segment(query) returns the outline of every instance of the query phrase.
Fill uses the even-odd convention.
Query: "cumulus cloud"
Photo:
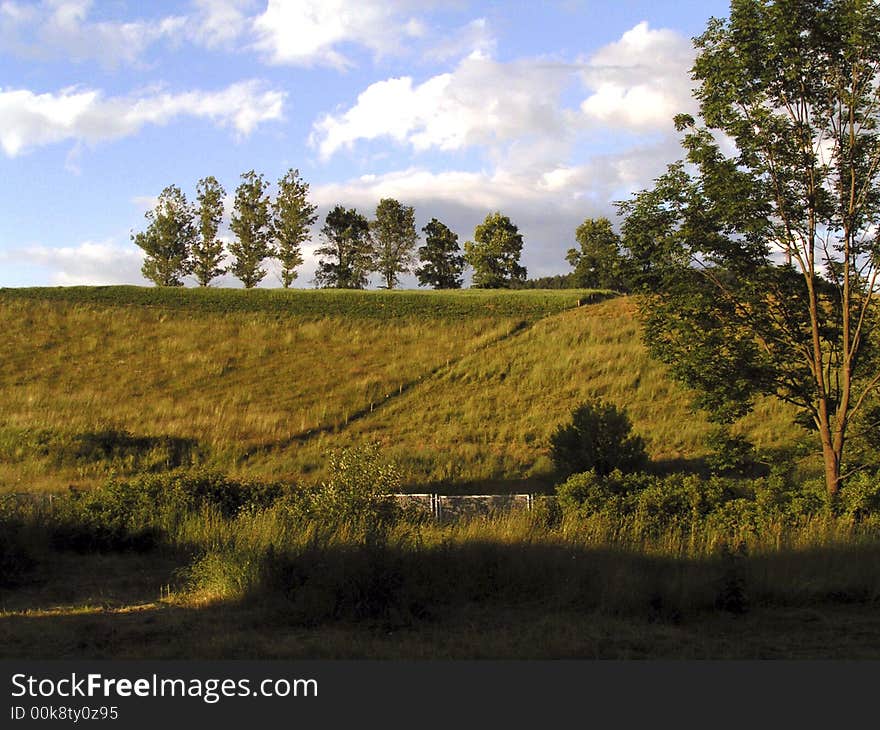
[[[252,0],[194,0],[194,13],[188,24],[188,36],[197,43],[211,49],[232,46],[248,29],[252,21],[247,13],[253,5]]]
[[[43,0],[36,4],[5,0],[0,6],[0,50],[35,59],[62,58],[73,62],[95,60],[107,66],[136,62],[148,47],[161,40],[179,38],[187,21],[185,16],[168,16],[155,20],[109,21],[90,21],[89,16],[94,4],[93,0]]]
[[[694,51],[689,40],[675,31],[664,29],[651,29],[647,22],[641,22],[622,36],[619,40],[604,47],[590,57],[583,72],[584,84],[593,91],[581,104],[582,112],[596,124],[620,126],[639,131],[659,128],[668,129],[672,124],[672,117],[679,112],[696,112],[696,106],[691,94],[689,71],[694,59]]]
[[[617,153],[598,155],[580,163],[549,168],[541,173],[500,168],[485,172],[448,171],[442,172],[413,168],[377,175],[366,175],[343,182],[312,186],[312,196],[323,216],[336,203],[355,208],[370,216],[381,197],[392,197],[415,207],[419,226],[436,216],[458,234],[462,242],[472,237],[474,228],[488,213],[497,210],[510,216],[524,235],[523,261],[532,277],[567,271],[564,254],[574,243],[574,230],[586,217],[615,216],[612,201],[628,198],[632,192],[649,186],[676,154],[674,140],[665,139]]]
[[[350,149],[359,141],[389,138],[418,152],[433,149],[449,151],[477,145],[492,147],[502,143],[503,157],[540,157],[560,162],[568,145],[585,132],[599,128],[636,132],[671,131],[671,117],[682,111],[695,111],[688,71],[694,60],[690,42],[676,31],[651,28],[643,21],[589,58],[568,63],[531,58],[500,63],[481,51],[473,52],[448,73],[436,75],[418,84],[409,75],[375,82],[362,91],[349,109],[324,115],[313,124],[311,141],[325,160],[341,149]],[[566,108],[562,93],[579,80],[590,93],[578,107]]]
[[[59,247],[31,246],[7,252],[5,258],[11,262],[43,267],[49,271],[51,284],[64,286],[83,285],[142,284],[147,283],[140,272],[143,261],[143,252],[134,245],[120,245],[110,241],[87,241],[75,246]]]
[[[282,118],[285,93],[267,88],[262,82],[252,80],[233,84],[219,91],[191,91],[179,93],[155,93],[138,97],[105,97],[97,90],[70,88],[54,93],[37,93],[24,89],[0,89],[0,145],[7,156],[13,157],[35,147],[68,140],[91,143],[132,135],[146,125],[163,125],[182,115],[203,118],[218,125],[231,128],[239,135],[247,136],[261,123]]]
[[[301,0],[295,3],[284,0],[269,0],[265,11],[253,19],[254,47],[272,64],[310,65],[317,64],[341,68],[349,67],[353,63],[339,48],[346,44],[362,46],[378,55],[399,51],[401,41],[421,36],[426,28],[419,19],[405,15],[405,2],[385,0]]]
[[[314,124],[311,140],[324,159],[328,158],[341,148],[351,148],[356,141],[389,137],[418,151],[434,148],[450,151],[478,144],[489,145],[528,135],[539,135],[548,139],[557,139],[567,131],[566,111],[560,106],[560,93],[571,79],[571,66],[537,59],[502,63],[476,53],[463,60],[453,72],[437,75],[418,85],[408,76],[373,83],[359,95],[355,104],[343,113],[326,115]]]

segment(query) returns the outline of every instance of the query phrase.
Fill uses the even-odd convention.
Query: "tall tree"
[[[385,288],[392,289],[399,283],[399,275],[410,271],[414,261],[414,250],[418,240],[413,207],[403,205],[393,198],[382,198],[377,206],[375,219],[371,223],[371,231],[375,248],[375,267],[385,283]]]
[[[141,271],[145,277],[160,286],[183,286],[182,277],[192,272],[192,265],[190,257],[192,247],[197,237],[197,232],[194,220],[194,210],[178,186],[170,185],[160,193],[156,207],[145,214],[148,224],[146,230],[131,236],[132,241],[145,251],[145,258]]]
[[[611,222],[605,217],[596,219],[588,218],[576,228],[576,240],[579,247],[569,249],[565,258],[574,269],[572,278],[575,286],[586,288],[613,289],[618,290],[625,288],[624,277],[624,260],[621,254],[621,244],[619,236],[613,231]]]
[[[198,181],[197,188],[199,237],[194,240],[192,247],[192,255],[193,273],[201,286],[208,286],[213,279],[224,274],[227,270],[221,266],[224,256],[223,242],[216,237],[223,217],[225,189],[212,175]]]
[[[519,262],[523,245],[523,239],[517,228],[508,217],[496,212],[487,216],[483,223],[476,227],[473,242],[469,241],[465,243],[465,260],[474,269],[473,284],[475,288],[508,288],[513,280],[524,281],[528,272]]]
[[[237,238],[228,247],[234,258],[230,267],[231,272],[242,281],[246,288],[253,288],[264,278],[267,272],[262,266],[264,260],[275,255],[272,240],[270,201],[267,193],[268,185],[263,175],[252,170],[241,175],[242,181],[236,189],[235,206],[231,221],[231,229]]]
[[[324,243],[315,251],[319,259],[314,281],[322,287],[349,289],[361,289],[365,287],[373,267],[375,253],[371,236],[369,221],[354,209],[346,209],[338,204],[327,214],[321,234]]]
[[[301,180],[298,169],[290,169],[278,182],[278,191],[272,206],[272,227],[276,248],[276,254],[281,263],[281,277],[284,288],[289,288],[298,275],[296,270],[303,262],[302,245],[310,239],[310,228],[317,219],[317,206],[308,201],[309,184]]]
[[[459,289],[462,285],[462,274],[466,265],[458,241],[458,236],[435,217],[422,230],[425,234],[425,245],[418,249],[418,256],[421,264],[415,272],[421,286],[430,286],[436,289]]]
[[[729,19],[713,19],[696,42],[698,54],[693,70],[704,127],[685,114],[675,118],[691,168],[674,163],[651,189],[622,204],[624,240],[650,293],[641,309],[650,350],[671,365],[673,373],[699,390],[699,402],[727,421],[748,411],[756,394],[764,393],[794,404],[818,434],[828,493],[834,497],[842,486],[844,449],[850,420],[864,407],[880,381],[878,290],[880,202],[880,4],[865,0],[733,0]],[[717,143],[720,132],[735,143],[735,151],[727,157]]]

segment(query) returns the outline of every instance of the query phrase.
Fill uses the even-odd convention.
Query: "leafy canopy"
[[[393,198],[382,198],[377,206],[375,219],[371,224],[371,231],[375,247],[375,266],[384,282],[384,288],[393,289],[399,282],[399,276],[410,271],[414,261],[414,251],[418,238],[413,207],[403,205]]]
[[[498,211],[488,215],[484,221],[475,228],[474,241],[465,242],[465,260],[473,269],[473,285],[477,288],[509,288],[512,281],[522,281],[526,279],[527,271],[519,262],[523,245],[523,239],[516,225]]]
[[[145,214],[148,224],[146,230],[131,236],[133,242],[145,251],[145,259],[141,269],[144,276],[159,286],[183,286],[182,277],[192,272],[191,251],[198,235],[194,220],[194,211],[181,190],[176,186],[172,185],[165,188],[160,194],[155,208]]]
[[[223,216],[225,191],[221,184],[211,175],[199,181],[197,188],[198,214],[199,237],[194,240],[192,247],[193,272],[200,286],[208,286],[213,279],[226,273],[226,268],[221,266],[224,256],[223,242],[218,239],[217,235]]]
[[[369,274],[373,270],[375,253],[368,220],[354,209],[346,209],[338,204],[327,215],[321,233],[323,244],[316,251],[318,262],[315,278],[317,285],[323,287],[346,289],[362,289],[367,285]]]
[[[290,169],[278,182],[278,192],[272,204],[272,232],[275,243],[277,256],[281,264],[281,279],[284,288],[289,288],[298,275],[296,269],[303,263],[302,245],[310,239],[310,228],[317,219],[317,206],[308,201],[309,185],[301,179],[298,169]]]
[[[880,5],[863,0],[733,0],[729,19],[711,19],[706,32],[694,41],[699,52],[692,71],[703,124],[684,114],[676,118],[688,164],[677,162],[647,190],[619,206],[626,218],[621,231],[640,283],[649,293],[642,308],[646,339],[653,354],[670,364],[673,374],[698,389],[698,403],[726,422],[748,412],[757,394],[773,395],[795,405],[820,438],[828,492],[836,495],[841,483],[841,468],[848,426],[880,379],[877,351],[878,229],[880,222],[880,88]],[[731,140],[733,150],[726,155],[719,139]]]
[[[418,249],[418,256],[421,264],[415,271],[420,286],[430,286],[436,289],[459,289],[462,285],[462,274],[466,265],[458,241],[458,236],[435,217],[422,230],[425,234],[425,245]]]
[[[236,190],[234,210],[230,227],[237,238],[229,246],[230,253],[235,257],[230,267],[231,272],[243,282],[245,288],[253,288],[264,278],[267,272],[262,266],[264,260],[273,256],[270,202],[267,192],[268,184],[263,175],[252,170],[241,175],[242,180]]]

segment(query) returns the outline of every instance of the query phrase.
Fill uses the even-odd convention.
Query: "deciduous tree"
[[[208,286],[213,279],[224,274],[227,268],[220,266],[224,258],[224,244],[217,237],[218,230],[223,218],[225,190],[212,175],[199,181],[197,188],[199,236],[194,240],[192,247],[192,256],[193,272],[200,286]]]
[[[252,170],[241,175],[242,181],[236,189],[235,206],[231,221],[231,228],[236,238],[228,247],[234,258],[230,267],[231,272],[243,282],[245,288],[253,288],[264,278],[267,272],[261,265],[265,260],[275,255],[272,240],[270,201],[267,193],[268,185],[263,175]]]
[[[462,274],[466,265],[458,241],[458,236],[436,218],[432,219],[422,230],[425,235],[425,245],[418,248],[418,258],[422,264],[415,270],[420,286],[430,286],[436,289],[459,289],[462,285]]]
[[[278,191],[272,206],[272,227],[276,248],[276,254],[281,264],[281,277],[284,288],[289,288],[298,275],[296,269],[303,263],[302,245],[310,239],[310,228],[317,219],[317,206],[308,201],[309,185],[301,179],[298,169],[290,169],[278,182]]]
[[[733,0],[729,19],[713,19],[696,42],[698,55],[693,69],[703,126],[684,114],[676,118],[689,164],[675,163],[653,186],[622,205],[624,241],[650,294],[641,309],[650,350],[671,365],[673,373],[699,390],[699,401],[721,420],[730,420],[749,410],[756,394],[770,394],[796,406],[819,436],[828,493],[835,496],[842,486],[844,450],[851,418],[865,405],[880,379],[877,349],[880,200],[880,4],[865,0]],[[725,155],[720,139],[730,140],[736,149]]]
[[[375,249],[375,263],[376,269],[384,281],[385,288],[392,289],[399,283],[399,276],[410,271],[414,261],[414,250],[418,240],[413,207],[403,205],[394,198],[382,198],[377,206],[375,219],[371,223],[371,231]]]
[[[131,236],[133,242],[145,251],[145,259],[141,271],[145,277],[160,286],[183,286],[182,277],[192,272],[191,249],[198,236],[194,220],[194,210],[178,186],[170,185],[160,193],[156,207],[145,214],[148,224],[146,230]]]
[[[475,288],[508,288],[513,280],[525,280],[527,273],[526,268],[519,263],[523,245],[523,239],[516,226],[508,218],[499,212],[491,213],[475,230],[474,241],[465,242],[465,260],[474,269],[473,284]]]
[[[351,289],[362,289],[367,285],[369,275],[373,269],[375,255],[368,219],[353,209],[346,209],[338,204],[327,215],[321,233],[323,244],[315,252],[319,258],[315,278],[316,284],[321,287]]]
[[[569,249],[565,258],[573,268],[573,277],[574,285],[579,287],[620,290],[625,289],[624,260],[621,254],[620,238],[613,230],[611,222],[606,218],[587,218],[576,230],[576,240],[579,247]]]

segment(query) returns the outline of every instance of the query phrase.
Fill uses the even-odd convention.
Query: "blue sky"
[[[0,0],[0,286],[142,283],[140,251],[129,242],[163,186],[176,183],[192,199],[198,179],[214,174],[231,196],[242,172],[255,168],[273,182],[294,166],[309,183],[321,217],[338,202],[370,215],[381,197],[394,197],[415,207],[419,226],[438,216],[466,241],[487,213],[501,209],[525,235],[523,261],[532,277],[564,272],[575,228],[585,217],[614,214],[613,202],[646,185],[680,154],[670,117],[680,111],[694,111],[688,72],[693,56],[691,37],[702,32],[709,17],[727,15],[727,2],[705,1],[432,2],[428,0],[193,0],[141,2],[130,0]],[[297,285],[309,287],[315,263],[309,249]],[[281,285],[273,270],[262,285]]]

